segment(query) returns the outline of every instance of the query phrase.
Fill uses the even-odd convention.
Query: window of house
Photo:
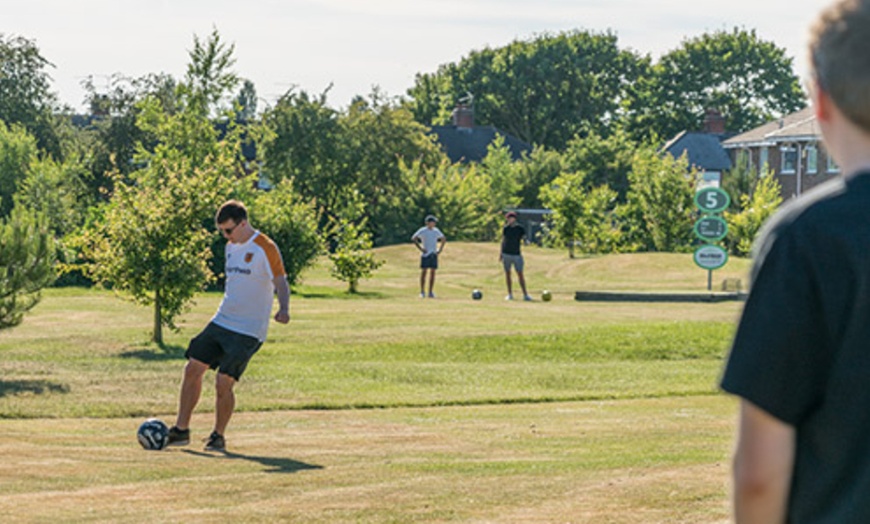
[[[759,176],[763,176],[766,174],[769,167],[769,160],[768,156],[769,152],[767,147],[761,147],[759,150]]]
[[[808,144],[805,149],[806,155],[806,172],[811,175],[818,173],[818,150],[817,146],[813,144]]]
[[[827,172],[830,173],[836,173],[840,171],[840,169],[830,154],[828,154],[827,159]]]
[[[790,145],[781,147],[781,174],[795,174],[797,169],[797,163],[798,159],[797,150],[794,146]]]

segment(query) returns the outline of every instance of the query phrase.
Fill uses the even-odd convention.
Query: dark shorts
[[[256,353],[262,344],[256,337],[242,334],[226,329],[213,323],[209,323],[204,330],[190,341],[185,357],[189,359],[194,359],[208,364],[211,369],[216,369],[220,372],[239,380],[252,356]]]
[[[513,266],[517,272],[523,272],[524,266],[524,261],[522,255],[518,255],[502,254],[502,260],[504,269],[507,273],[511,270],[511,266]]]
[[[421,256],[421,262],[420,267],[423,269],[438,269],[438,253],[432,253],[428,255]]]

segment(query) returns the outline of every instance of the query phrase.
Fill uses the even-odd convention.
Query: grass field
[[[20,327],[0,333],[0,512],[11,522],[219,522],[726,522],[728,461],[733,429],[734,401],[717,393],[716,385],[740,303],[694,304],[579,303],[572,299],[575,290],[705,291],[707,274],[693,265],[690,255],[650,254],[568,259],[562,251],[527,249],[527,277],[534,296],[544,288],[554,292],[553,302],[506,302],[496,245],[450,243],[443,255],[434,300],[417,298],[417,254],[406,245],[377,251],[387,264],[352,297],[320,266],[309,272],[293,296],[289,326],[273,324],[269,338],[237,388],[238,411],[229,428],[227,455],[203,453],[196,441],[188,448],[146,453],[135,443],[135,429],[144,417],[156,416],[172,422],[186,341],[206,323],[220,300],[219,294],[202,294],[161,349],[147,343],[151,312],[101,291],[51,290]],[[194,440],[210,430],[213,393],[207,386],[193,423]],[[734,259],[713,278],[745,278],[748,262]],[[482,288],[484,300],[471,301],[470,291]]]

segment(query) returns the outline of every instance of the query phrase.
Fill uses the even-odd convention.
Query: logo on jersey
[[[252,261],[254,254],[251,252],[247,253],[246,252],[244,259],[245,263],[249,263]]]

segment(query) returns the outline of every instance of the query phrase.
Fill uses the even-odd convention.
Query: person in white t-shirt
[[[421,254],[420,297],[424,299],[427,295],[425,290],[427,270],[429,274],[428,285],[428,298],[435,298],[433,290],[434,286],[436,269],[438,269],[438,256],[446,244],[446,238],[443,234],[436,226],[437,221],[436,217],[432,215],[428,215],[425,220],[425,226],[420,228],[412,235],[411,239]]]
[[[216,369],[216,403],[214,428],[207,441],[206,450],[221,451],[225,449],[224,432],[233,413],[235,404],[234,385],[238,382],[250,359],[258,350],[266,338],[275,295],[277,294],[279,308],[273,319],[285,325],[290,320],[289,307],[290,292],[281,254],[274,242],[251,226],[244,204],[234,199],[222,204],[215,217],[216,226],[227,241],[225,248],[225,270],[226,280],[224,297],[216,313],[204,330],[191,340],[185,355],[188,361],[185,367],[180,391],[179,408],[175,425],[169,431],[169,445],[187,445],[190,440],[189,426],[192,413],[200,397],[203,378],[208,369]]]

